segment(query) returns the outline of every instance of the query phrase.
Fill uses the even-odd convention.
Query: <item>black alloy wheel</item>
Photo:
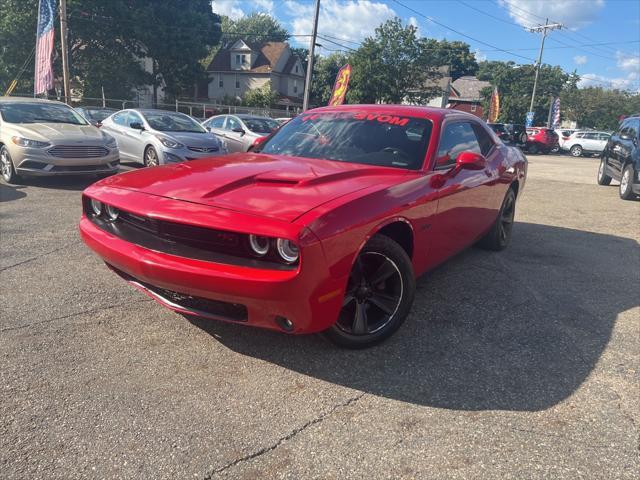
[[[415,292],[415,280],[410,260],[404,250],[396,242],[385,236],[376,236],[365,246],[356,259],[349,278],[341,310],[336,323],[325,333],[331,341],[348,348],[364,348],[380,342],[396,331],[409,313]]]
[[[504,198],[502,206],[494,223],[488,233],[478,242],[478,246],[489,250],[498,251],[504,250],[511,242],[513,226],[515,217],[516,195],[513,188],[509,188]]]

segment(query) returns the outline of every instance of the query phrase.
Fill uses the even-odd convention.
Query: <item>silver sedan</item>
[[[203,126],[207,128],[212,132],[226,141],[230,152],[247,152],[256,146],[263,139],[279,128],[280,124],[275,120],[268,117],[264,117],[246,114],[239,114],[235,115],[220,115],[212,117],[203,122]]]
[[[119,168],[119,154],[115,139],[91,125],[80,115],[67,105],[60,102],[32,98],[0,97],[0,170],[5,181],[9,183],[18,183],[22,176],[42,176],[88,174],[109,175],[117,172]]]
[[[114,137],[118,143],[121,159],[143,163],[146,166],[154,166],[210,157],[228,153],[226,143],[209,132],[189,116],[182,113],[149,109],[128,109],[116,113],[103,121],[101,129]]]

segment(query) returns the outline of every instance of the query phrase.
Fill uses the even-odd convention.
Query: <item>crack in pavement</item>
[[[0,267],[0,272],[25,264],[29,263],[45,256],[55,253],[59,251],[67,248],[81,243],[80,239],[70,243],[62,246],[50,251],[41,254],[11,265],[1,268]]]
[[[69,318],[89,313],[93,313],[104,310],[107,310],[123,306],[136,304],[153,302],[153,299],[140,299],[142,300],[131,301],[94,308],[62,316],[21,325],[8,327],[0,329],[0,333],[22,329],[59,320],[63,320]]]
[[[273,444],[245,456],[232,461],[221,467],[210,472],[205,475],[204,480],[212,480],[213,476],[223,472],[239,464],[253,459],[275,450],[283,443],[290,440],[308,428],[322,422],[333,414],[338,409],[346,407],[359,401],[366,393],[362,391],[359,395],[352,397],[345,401],[332,407],[329,411],[324,413],[292,431],[288,434],[280,438]]]

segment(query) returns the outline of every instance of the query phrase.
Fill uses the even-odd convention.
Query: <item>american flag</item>
[[[35,71],[34,94],[46,93],[49,89],[53,88],[53,79],[54,79],[51,59],[54,42],[54,22],[56,15],[56,0],[39,0],[39,7],[36,45],[35,66]]]
[[[555,128],[559,128],[560,124],[560,97],[556,97],[553,103],[551,117],[551,127],[555,129]]]

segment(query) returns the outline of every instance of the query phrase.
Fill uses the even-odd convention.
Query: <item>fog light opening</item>
[[[292,322],[288,319],[284,317],[280,316],[276,316],[275,320],[279,327],[285,331],[287,332],[291,332],[293,330],[294,326]]]

